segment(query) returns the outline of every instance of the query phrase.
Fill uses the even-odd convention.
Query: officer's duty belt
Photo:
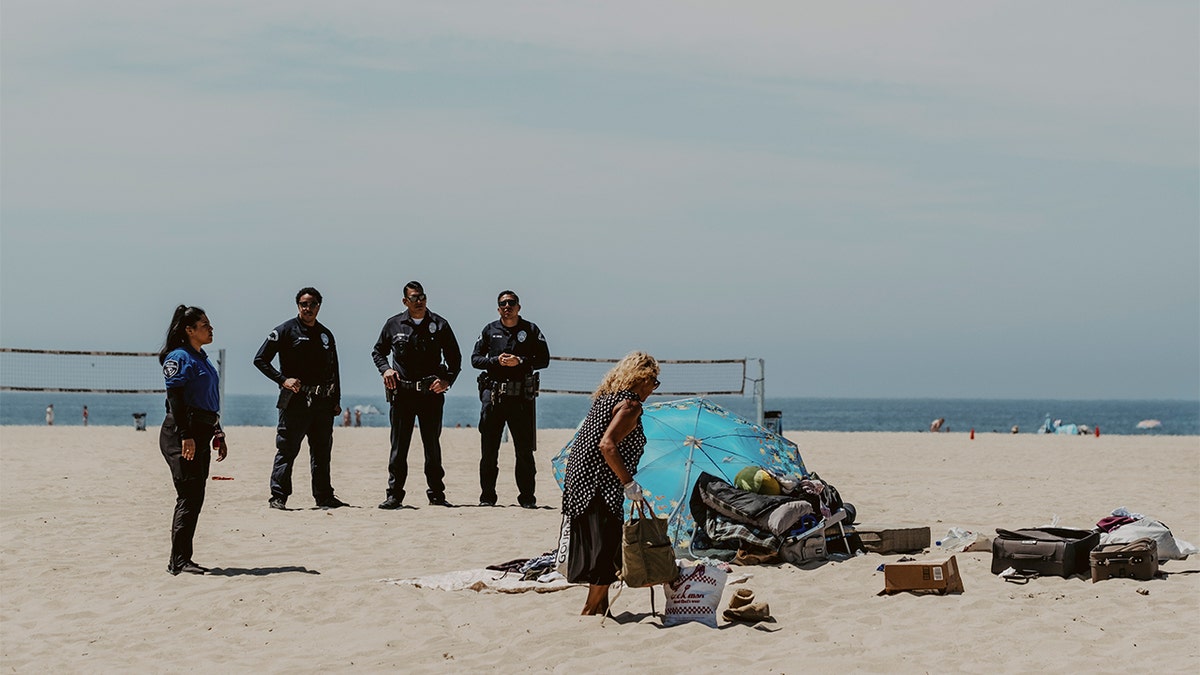
[[[492,384],[492,390],[495,396],[520,396],[533,392],[520,381],[497,381]]]
[[[416,391],[427,391],[435,380],[427,378],[426,379],[414,381],[404,380],[399,380],[398,387],[400,389]]]
[[[301,385],[299,393],[312,397],[331,397],[334,395],[335,385],[332,383],[321,385]]]

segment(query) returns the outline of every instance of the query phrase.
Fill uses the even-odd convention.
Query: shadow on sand
[[[276,567],[240,568],[210,568],[208,576],[264,576],[273,574],[288,573],[299,573],[317,575],[321,573],[316,570],[311,570],[303,566],[280,566]]]

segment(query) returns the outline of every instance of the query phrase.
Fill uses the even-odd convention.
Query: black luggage
[[[1010,567],[1020,572],[1035,572],[1040,575],[1069,577],[1078,574],[1086,574],[1090,569],[1090,553],[1099,543],[1100,533],[1096,531],[1046,527],[1015,530],[996,529],[997,535],[992,544],[992,574],[998,574]]]
[[[1098,546],[1090,553],[1091,577],[1093,583],[1112,578],[1129,578],[1137,580],[1149,580],[1155,577],[1158,571],[1158,557],[1156,541],[1150,538],[1142,538],[1132,542],[1122,543],[1112,543]]]

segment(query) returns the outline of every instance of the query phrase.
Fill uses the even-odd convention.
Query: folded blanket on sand
[[[568,582],[559,574],[556,579],[543,582],[537,581],[523,581],[520,574],[481,569],[476,569],[436,574],[418,578],[398,579],[384,579],[380,581],[393,584],[448,591],[469,590],[486,593],[513,593],[534,592],[543,593],[563,590],[576,585]]]

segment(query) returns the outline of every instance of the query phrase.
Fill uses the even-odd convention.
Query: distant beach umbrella
[[[1136,424],[1136,428],[1141,429],[1153,429],[1162,427],[1162,421],[1155,419],[1147,419],[1141,421]]]

